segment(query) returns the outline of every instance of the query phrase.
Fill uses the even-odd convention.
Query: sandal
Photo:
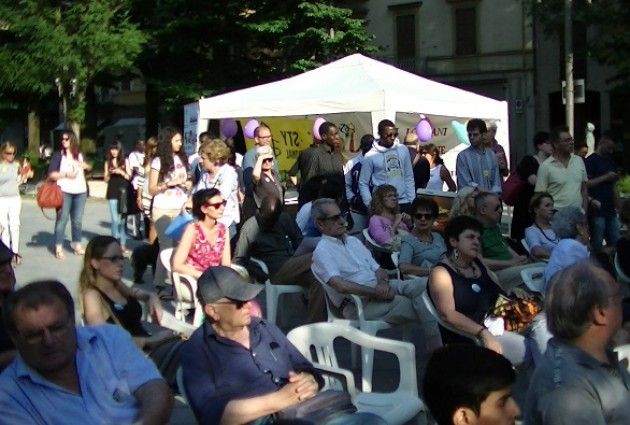
[[[85,251],[80,244],[77,244],[73,246],[73,251],[75,255],[80,256],[84,255],[85,253]]]

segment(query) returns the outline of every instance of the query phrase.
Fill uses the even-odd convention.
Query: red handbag
[[[37,204],[43,212],[43,209],[48,208],[60,209],[63,205],[63,194],[60,188],[55,181],[46,180],[38,186],[36,197]]]
[[[502,194],[501,198],[506,204],[510,206],[514,206],[522,190],[525,186],[526,182],[522,180],[517,172],[513,171],[503,183],[502,186]]]

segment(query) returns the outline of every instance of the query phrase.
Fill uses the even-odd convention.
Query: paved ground
[[[57,260],[52,253],[51,249],[54,244],[53,233],[54,221],[46,219],[32,197],[23,197],[20,251],[23,257],[22,264],[16,268],[18,286],[23,285],[37,279],[57,279],[64,283],[75,297],[75,302],[78,288],[78,279],[82,265],[83,257],[74,255],[69,247],[70,224],[68,224],[66,238],[66,258],[62,260]],[[83,235],[84,247],[94,235],[110,235],[110,224],[109,210],[105,200],[94,198],[89,198],[86,207],[83,223]],[[196,423],[190,409],[178,399],[170,423],[174,425],[191,425]],[[127,261],[124,272],[124,280],[130,284],[132,275],[130,266]],[[128,245],[132,248],[140,242],[130,240]],[[53,217],[54,211],[47,211],[46,215]],[[148,284],[142,286],[146,289],[150,289]],[[145,276],[147,281],[149,277],[148,272]]]

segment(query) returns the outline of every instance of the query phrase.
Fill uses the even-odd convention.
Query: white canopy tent
[[[359,54],[354,54],[294,77],[199,100],[199,120],[245,117],[265,117],[319,115],[339,113],[370,112],[375,135],[378,122],[386,118],[396,122],[396,113],[418,113],[443,116],[490,119],[498,120],[497,140],[504,146],[509,159],[508,132],[508,102],[495,100],[430,80]]]

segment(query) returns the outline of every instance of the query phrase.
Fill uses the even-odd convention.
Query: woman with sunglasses
[[[534,220],[533,225],[525,229],[525,239],[531,255],[538,259],[545,260],[549,258],[553,250],[558,244],[560,240],[552,229],[551,220],[555,211],[553,199],[549,193],[541,192],[533,195],[530,204],[530,210]]]
[[[280,178],[273,168],[274,155],[271,146],[259,146],[256,151],[256,163],[252,172],[252,177],[254,197],[258,209],[260,205],[262,199],[268,196],[278,197],[284,204],[283,189],[280,182]]]
[[[173,256],[173,271],[191,276],[197,279],[208,267],[221,265],[230,266],[231,262],[230,242],[226,239],[226,226],[219,221],[223,214],[226,204],[218,188],[200,190],[193,195],[193,202],[192,213],[196,220],[195,222],[188,224],[177,247]]]
[[[429,144],[421,146],[420,145],[421,153],[427,160],[430,166],[430,177],[425,189],[436,191],[443,191],[444,184],[447,184],[448,191],[455,192],[457,188],[455,183],[453,180],[449,171],[445,166],[439,154],[439,149],[433,144]]]
[[[237,172],[233,166],[228,163],[231,152],[226,143],[220,139],[211,139],[202,143],[199,149],[199,163],[203,171],[196,185],[193,190],[193,194],[202,189],[210,189],[214,188],[218,189],[225,200],[226,204],[223,214],[218,220],[228,228],[230,240],[237,234],[236,225],[240,222],[239,199],[239,178]]]
[[[14,144],[8,141],[0,145],[0,151],[3,155],[0,159],[0,217],[1,239],[4,244],[12,251],[17,254],[19,247],[20,216],[21,210],[21,199],[18,186],[26,181],[25,176],[20,175],[20,166],[19,162],[15,160],[16,152],[16,148]],[[16,256],[14,261],[19,262],[20,257]]]
[[[399,259],[399,267],[400,271],[403,275],[408,274],[419,276],[424,276],[428,275],[432,266],[439,262],[446,250],[445,242],[441,235],[433,230],[433,225],[438,215],[439,208],[436,202],[430,198],[422,197],[418,197],[413,201],[411,209],[413,226],[411,232],[407,235],[403,235],[401,241],[401,247]]]
[[[407,214],[401,213],[398,201],[398,195],[395,187],[391,185],[385,184],[375,188],[369,208],[369,217],[368,231],[376,243],[395,251],[399,251],[400,241],[400,237],[403,232],[408,232],[408,225],[404,222],[410,220]]]
[[[122,277],[124,258],[120,244],[115,238],[108,236],[96,236],[88,243],[85,254],[83,268],[80,275],[79,285],[81,308],[86,325],[97,325],[107,323],[121,326],[131,334],[138,347],[146,351],[151,349],[161,342],[174,336],[173,332],[169,330],[161,331],[151,335],[144,329],[141,322],[142,310],[140,301],[146,303],[153,318],[158,322],[162,315],[162,308],[159,298],[155,295],[137,288],[131,288],[122,282]]]
[[[72,247],[75,255],[83,255],[85,251],[81,245],[82,233],[82,221],[87,195],[87,185],[84,172],[91,168],[89,164],[85,162],[83,156],[79,150],[79,142],[75,134],[71,130],[67,130],[62,133],[61,142],[61,149],[52,156],[48,171],[48,179],[56,181],[63,194],[63,205],[61,209],[57,210],[55,226],[55,247],[54,252],[57,259],[64,259],[63,244],[66,226],[69,218],[71,223]]]

